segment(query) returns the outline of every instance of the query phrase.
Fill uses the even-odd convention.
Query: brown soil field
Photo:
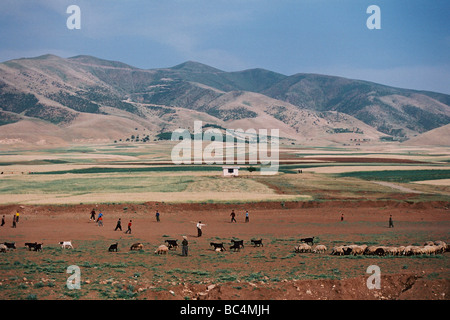
[[[6,224],[0,228],[0,242],[15,242],[18,248],[0,254],[0,300],[38,299],[43,300],[105,300],[126,299],[149,300],[314,300],[381,300],[448,300],[450,295],[450,269],[448,252],[429,256],[335,256],[330,254],[332,246],[346,244],[390,245],[395,246],[420,245],[429,240],[450,242],[450,202],[411,202],[399,200],[384,201],[264,202],[241,204],[184,204],[153,202],[136,204],[69,205],[36,206],[0,205],[0,216],[5,215]],[[167,255],[154,254],[157,247],[169,239],[177,239],[180,244],[184,234],[189,239],[189,256],[181,256],[181,249],[170,250]],[[295,253],[294,248],[302,238],[314,236],[314,244],[324,244],[328,248],[326,253]],[[71,265],[80,266],[80,289],[69,290],[65,284],[70,274],[65,271]],[[367,268],[372,265],[379,266],[381,274],[381,289],[368,289],[366,283],[371,274],[367,273]],[[104,226],[99,226],[88,218],[93,207],[104,214]],[[43,252],[28,251],[24,246],[25,242],[43,242]],[[243,239],[245,247],[238,251],[229,250],[231,239]],[[215,252],[209,242],[223,242],[227,250],[223,252]],[[75,249],[61,249],[58,242],[72,240]],[[196,224],[197,220],[205,224],[202,237],[197,237]],[[16,228],[12,228],[12,217],[18,209],[21,217]],[[130,251],[130,245],[137,242],[143,243],[144,251]],[[262,238],[264,246],[254,247],[249,240]],[[119,252],[108,252],[109,245],[118,242]],[[133,221],[132,234],[124,234],[129,220]],[[122,231],[113,231],[119,217],[122,221]],[[230,223],[230,211],[235,209],[237,222]],[[395,228],[387,228],[390,214],[394,220]],[[249,210],[250,222],[244,223],[244,211]],[[161,222],[155,219],[156,209],[161,213]],[[342,213],[345,221],[339,221]]]

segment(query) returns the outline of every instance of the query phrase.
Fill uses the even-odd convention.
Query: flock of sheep
[[[443,241],[439,240],[437,241],[427,241],[423,246],[411,245],[394,247],[396,246],[379,246],[355,245],[357,244],[334,246],[331,250],[331,255],[336,255],[340,256],[345,255],[371,255],[384,256],[388,255],[399,256],[426,255],[441,254],[450,251],[450,246]],[[311,245],[307,243],[302,243],[294,247],[294,252],[299,253],[311,252],[314,253],[325,253],[328,248],[324,245],[316,245],[314,248],[311,241]]]

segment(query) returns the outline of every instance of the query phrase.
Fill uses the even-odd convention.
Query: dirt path
[[[380,181],[372,181],[375,183],[384,186],[399,190],[403,192],[410,193],[419,194],[423,194],[424,192],[419,191],[404,187],[390,182]]]

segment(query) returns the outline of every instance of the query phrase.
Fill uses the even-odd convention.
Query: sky
[[[171,67],[189,60],[200,62],[225,71],[237,71],[254,68],[261,68],[289,75],[300,73],[317,73],[370,81],[402,88],[433,91],[450,94],[450,0],[217,0],[0,0],[0,62],[18,58],[28,58],[50,53],[64,58],[80,55],[89,55],[108,60],[120,61],[139,68],[146,69]],[[80,8],[80,29],[69,29],[66,21],[74,17],[66,11],[72,4]],[[378,5],[380,29],[368,29],[367,20],[374,22],[374,11],[366,12],[370,5]]]

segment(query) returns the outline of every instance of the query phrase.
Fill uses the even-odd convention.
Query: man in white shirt
[[[201,231],[202,226],[204,226],[207,224],[202,224],[200,220],[197,224],[198,237],[201,237],[202,233],[202,229]]]

